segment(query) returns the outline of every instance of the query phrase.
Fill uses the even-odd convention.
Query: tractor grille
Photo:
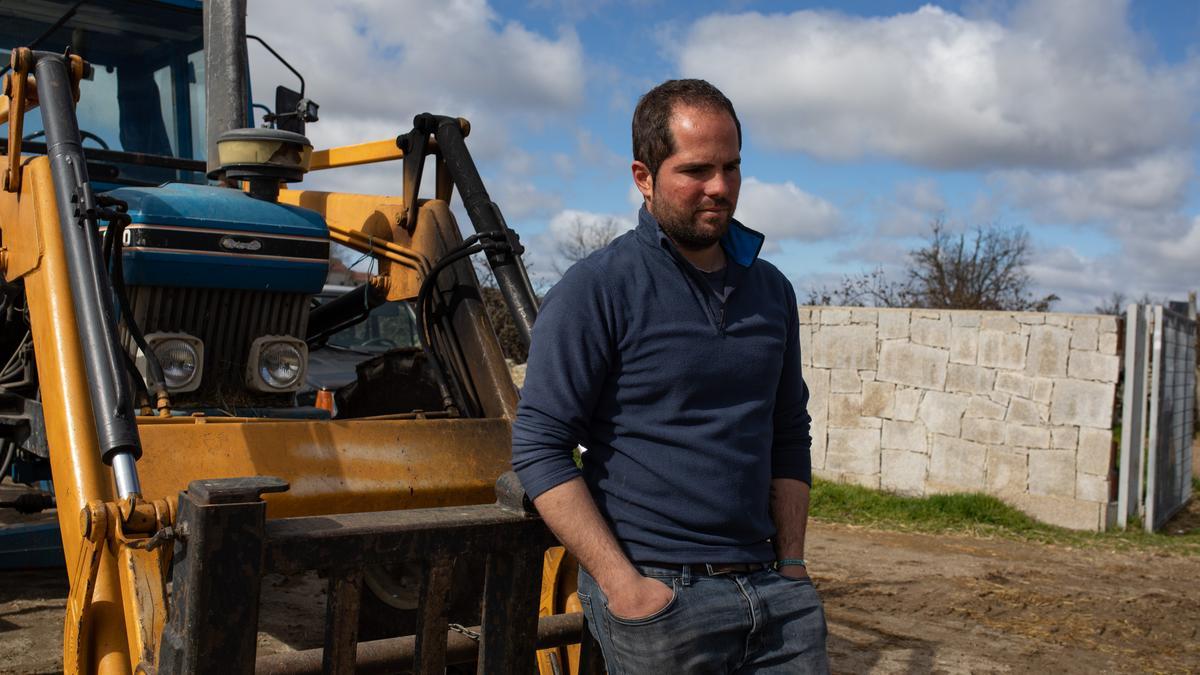
[[[230,408],[237,407],[270,407],[291,405],[292,394],[266,394],[250,390],[245,384],[246,361],[253,340],[264,335],[275,335],[305,338],[310,298],[309,294],[246,290],[130,286],[128,290],[133,316],[144,334],[159,332],[183,332],[199,338],[204,342],[204,363],[202,381],[198,390],[172,395],[172,404],[179,406]],[[122,327],[123,342],[132,353],[137,349]]]

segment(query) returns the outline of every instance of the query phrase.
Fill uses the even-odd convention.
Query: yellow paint
[[[351,166],[395,160],[403,158],[404,154],[396,145],[395,138],[316,151],[312,152],[309,169],[311,171]]]
[[[166,573],[169,563],[171,544],[152,551],[120,546],[118,555],[126,634],[128,639],[128,649],[135,672],[142,663],[149,668],[141,668],[146,672],[154,672],[163,628],[166,622],[168,610],[165,585]]]
[[[96,501],[81,513],[81,528],[88,534],[80,541],[81,547],[74,561],[69,561],[71,577],[79,581],[71,585],[66,604],[63,632],[63,651],[64,673],[86,672],[90,650],[90,631],[88,617],[103,545],[106,541],[107,529],[107,512],[102,502]]]
[[[383,196],[301,190],[280,190],[279,202],[304,207],[320,213],[328,223],[333,240],[362,252],[373,253],[380,261],[380,275],[388,278],[388,300],[408,300],[416,297],[430,261],[436,259],[462,240],[458,228],[445,202],[434,200],[421,202],[417,226],[411,229],[397,226],[405,212],[403,198],[396,196]]]
[[[44,254],[35,268],[25,275],[25,285],[48,439],[60,523],[71,586],[83,581],[76,576],[74,562],[83,551],[78,513],[89,500],[112,501],[111,477],[99,457],[82,349],[79,341],[56,202],[48,159],[40,157],[32,159],[25,168],[25,186],[15,198],[21,201],[16,232],[30,224],[19,221],[32,216]],[[104,673],[129,673],[130,669],[116,562],[108,547],[101,557],[90,609],[90,634],[82,636],[88,643],[89,669]],[[2,225],[6,236],[10,225],[6,220]]]
[[[193,479],[265,475],[283,478],[292,485],[288,492],[265,495],[270,518],[458,505],[494,501],[495,478],[510,468],[510,424],[504,419],[378,420],[315,421],[295,420],[216,421],[220,418],[199,418],[202,423],[159,422],[157,418],[139,418],[144,455],[137,465],[146,497],[171,499]]]
[[[3,228],[3,244],[6,251],[6,265],[3,271],[6,280],[13,281],[36,269],[40,260],[42,248],[34,215],[36,200],[22,197],[19,193],[0,192],[0,224]]]
[[[27,107],[28,71],[32,64],[32,58],[30,50],[26,48],[18,48],[11,51],[10,60],[12,70],[5,78],[5,92],[11,99],[9,106],[10,111],[16,111],[7,118],[8,140],[7,149],[9,153],[7,165],[3,178],[3,190],[10,192],[20,192],[23,172],[21,161],[21,145],[23,137],[24,112]]]
[[[552,547],[546,551],[543,561],[543,578],[539,606],[539,616],[549,616],[559,614],[581,612],[582,608],[577,593],[578,562],[562,547]],[[553,675],[555,671],[552,662],[552,653],[559,664],[567,667],[561,672],[578,675],[580,665],[580,644],[572,644],[566,646],[540,650],[537,653],[537,661],[540,675]]]
[[[484,357],[470,365],[471,376],[490,419],[372,420],[320,421],[210,418],[138,418],[145,456],[137,463],[144,496],[173,501],[192,479],[269,475],[291,482],[290,491],[266,496],[270,518],[445,506],[494,501],[494,480],[510,467],[510,426],[517,400],[499,350],[481,309],[456,326],[458,341]],[[65,663],[84,672],[129,673],[140,662],[152,661],[166,614],[164,574],[167,555],[130,549],[115,526],[101,544],[94,575],[78,517],[85,504],[99,500],[115,508],[110,470],[100,461],[52,179],[47,158],[37,157],[26,163],[22,190],[0,193],[0,226],[7,262],[6,279],[24,278],[40,380],[69,581],[81,602],[88,594],[82,584],[94,578],[89,604],[69,616],[79,629],[65,631],[74,644],[64,644]],[[431,261],[462,241],[445,201],[423,202],[414,229],[396,226],[404,210],[401,198],[283,190],[280,200],[316,210],[326,217],[335,238],[383,257],[390,300],[414,298]],[[327,156],[323,161],[358,163],[398,158],[400,154],[371,143],[349,154]]]
[[[404,300],[416,297],[423,275],[421,271],[422,261],[435,258],[442,252],[436,245],[436,238],[424,233],[413,233],[396,225],[405,211],[402,198],[397,196],[382,196],[300,190],[280,190],[279,202],[304,207],[320,213],[329,225],[332,240],[362,252],[375,254],[380,264],[380,275],[389,279],[387,300]],[[413,259],[396,264],[386,251],[393,246],[398,256]]]

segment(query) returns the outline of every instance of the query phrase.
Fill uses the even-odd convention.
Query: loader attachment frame
[[[529,502],[511,471],[496,482],[497,503],[465,506],[267,520],[262,492],[286,490],[287,484],[278,478],[262,477],[193,481],[179,499],[171,616],[160,643],[158,673],[198,673],[309,672],[343,673],[379,669],[393,671],[411,668],[414,673],[443,673],[447,664],[476,662],[479,674],[535,672],[535,648],[578,642],[584,628],[581,614],[537,618],[543,553],[556,542]],[[319,650],[278,655],[256,663],[255,652],[260,584],[264,573],[294,574],[311,570],[322,571],[328,580],[324,646]],[[364,566],[419,560],[421,564],[419,616],[415,636],[359,644],[357,632]],[[465,556],[486,559],[481,626],[450,631],[447,613],[454,560]],[[463,643],[477,633],[478,644]]]

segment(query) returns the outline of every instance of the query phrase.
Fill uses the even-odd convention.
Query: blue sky
[[[308,131],[317,148],[384,138],[406,131],[414,113],[427,110],[472,119],[471,146],[494,198],[529,247],[528,259],[543,286],[554,282],[555,244],[576,223],[611,221],[631,226],[636,208],[629,175],[629,120],[638,96],[657,82],[674,77],[705,77],[723,89],[736,105],[746,131],[739,219],[769,236],[766,256],[789,276],[803,300],[810,288],[882,266],[893,273],[939,215],[955,230],[993,223],[1027,228],[1035,247],[1029,271],[1039,292],[1061,295],[1057,310],[1089,311],[1111,293],[1181,297],[1200,286],[1200,200],[1196,180],[1196,128],[1200,89],[1200,2],[1073,0],[943,2],[669,2],[665,0],[371,1],[325,4],[256,0],[249,7],[249,29],[265,37],[304,73],[323,118]],[[397,192],[399,165],[365,168],[319,178],[314,186],[368,192]],[[291,77],[251,46],[257,98]]]

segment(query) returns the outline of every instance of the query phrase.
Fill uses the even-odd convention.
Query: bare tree
[[[932,223],[930,236],[925,247],[910,253],[911,262],[908,271],[908,286],[921,301],[923,307],[1046,312],[1059,297],[1052,294],[1037,299],[1029,293],[1030,279],[1025,269],[1030,255],[1029,235],[1021,228],[1006,228],[995,226],[976,228],[970,243],[965,234],[953,235],[946,233],[943,221]]]
[[[557,239],[556,248],[557,259],[554,264],[555,271],[560,277],[570,266],[610,243],[622,229],[618,218],[606,217],[585,220],[581,215],[573,215],[564,234]]]
[[[907,307],[918,306],[908,287],[903,283],[889,279],[884,269],[880,267],[870,272],[844,277],[838,285],[832,288],[823,286],[809,290],[807,303],[811,305],[898,307]]]
[[[844,304],[889,307],[915,307],[937,309],[968,309],[1022,311],[1047,311],[1059,296],[1051,294],[1039,298],[1032,295],[1026,267],[1030,256],[1030,245],[1027,233],[1022,228],[1006,228],[993,225],[974,229],[972,235],[948,233],[942,219],[933,222],[925,245],[910,252],[902,281],[890,279],[881,268],[856,276],[845,277],[840,286],[830,290],[822,288],[808,294],[811,301]]]
[[[1095,306],[1094,311],[1099,314],[1115,315],[1119,316],[1124,314],[1127,303],[1126,297],[1124,293],[1114,291],[1107,299],[1103,300],[1100,305]]]
[[[1126,308],[1128,304],[1151,305],[1169,305],[1170,301],[1168,297],[1155,297],[1145,292],[1140,297],[1132,298],[1127,298],[1123,292],[1113,292],[1109,298],[1093,309],[1100,314],[1124,315]]]

